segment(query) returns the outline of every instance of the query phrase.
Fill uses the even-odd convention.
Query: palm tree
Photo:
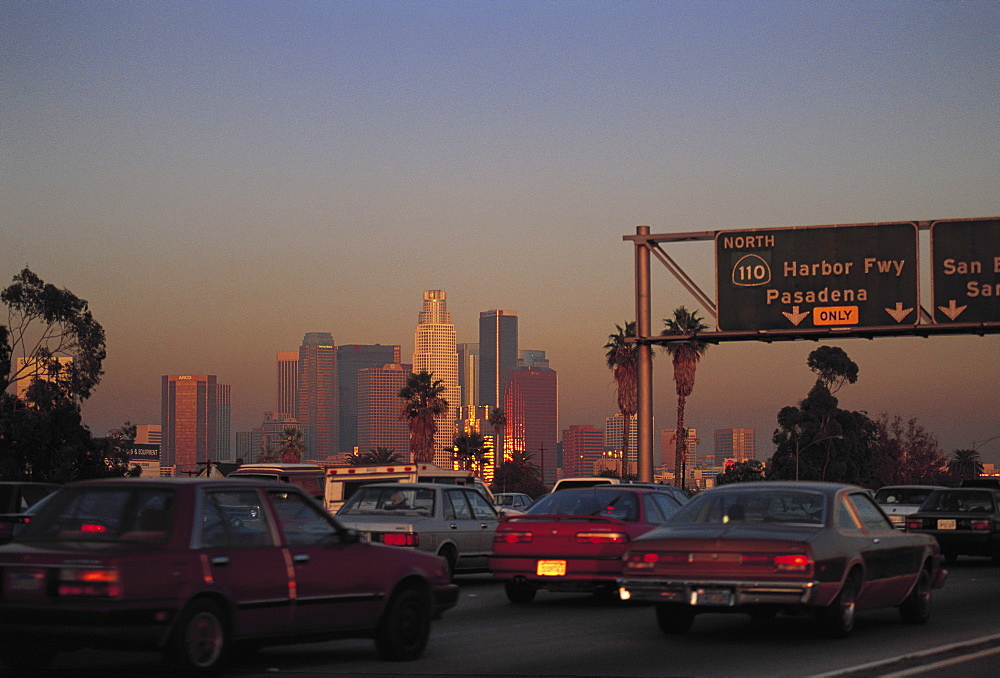
[[[981,456],[976,450],[968,449],[955,450],[948,462],[948,471],[953,475],[960,478],[976,478],[980,476],[984,470]]]
[[[462,460],[464,468],[468,470],[475,470],[476,465],[481,468],[485,444],[485,438],[479,433],[474,431],[472,432],[464,432],[454,438],[455,453]]]
[[[364,453],[353,453],[347,457],[348,463],[353,466],[373,466],[395,464],[402,461],[401,455],[391,448],[379,447],[375,447]]]
[[[686,439],[684,425],[684,414],[686,399],[693,391],[697,363],[709,347],[706,343],[697,339],[690,339],[665,344],[665,349],[672,357],[677,397],[678,395],[675,458],[675,472],[680,478],[679,487],[684,488],[686,471]],[[683,305],[674,310],[673,318],[664,319],[665,325],[663,335],[690,335],[710,329],[698,315],[696,311],[690,312]]]
[[[494,431],[495,438],[494,449],[494,467],[497,468],[504,463],[503,446],[503,435],[507,420],[505,410],[496,406],[489,412],[488,419]]]
[[[609,340],[605,345],[607,366],[611,369],[617,386],[617,403],[623,418],[623,437],[621,465],[619,471],[620,477],[624,477],[626,460],[630,437],[630,424],[637,410],[638,352],[638,344],[628,343],[626,337],[636,337],[636,322],[627,320],[624,327],[616,324],[617,333],[609,335]]]
[[[400,420],[408,421],[410,433],[410,448],[413,461],[419,463],[432,463],[434,459],[434,439],[437,432],[437,418],[449,412],[449,404],[442,395],[445,390],[442,380],[433,380],[433,374],[424,370],[418,373],[408,375],[406,384],[397,395],[404,401],[401,407],[399,416]]]
[[[283,463],[297,463],[301,462],[303,453],[308,449],[303,440],[303,432],[297,427],[290,426],[283,429],[284,440],[282,444],[280,458]]]

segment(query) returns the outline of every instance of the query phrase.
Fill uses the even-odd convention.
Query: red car
[[[356,532],[344,528],[300,488],[288,484],[254,480],[118,479],[72,483],[54,494],[16,542],[0,547],[0,661],[9,668],[36,668],[49,664],[59,651],[86,646],[159,650],[170,665],[182,671],[212,670],[225,661],[231,649],[345,637],[374,637],[380,656],[394,661],[418,658],[428,641],[431,620],[457,602],[457,588],[450,582],[443,561],[435,556],[360,541]]]
[[[621,574],[622,556],[632,540],[666,522],[682,505],[672,494],[651,488],[630,488],[626,485],[607,485],[554,492],[539,499],[522,515],[503,517],[495,534],[489,566],[495,577],[504,581],[508,599],[515,603],[531,603],[538,589],[566,592],[614,593],[616,580]]]
[[[852,631],[859,610],[897,607],[905,623],[920,624],[929,619],[932,589],[942,586],[948,574],[941,566],[941,551],[933,538],[896,529],[866,490],[855,486],[816,482],[750,482],[717,487],[697,494],[666,526],[650,532],[631,544],[626,556],[620,592],[623,599],[655,603],[656,621],[665,634],[686,634],[698,613],[742,612],[756,619],[769,619],[781,612],[813,612],[829,635],[842,638]]]

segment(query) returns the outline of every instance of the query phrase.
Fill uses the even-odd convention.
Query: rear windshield
[[[898,488],[884,488],[879,490],[875,495],[875,501],[880,504],[899,505],[899,504],[919,506],[926,500],[933,490],[933,488],[914,488],[900,487]]]
[[[639,505],[637,493],[612,488],[611,484],[587,489],[569,490],[551,493],[537,500],[526,512],[530,515],[560,515],[603,516],[628,521],[639,521]]]
[[[427,488],[399,488],[366,486],[359,489],[344,505],[338,512],[339,515],[377,515],[388,514],[400,516],[430,516],[434,514],[435,492]]]
[[[977,513],[992,512],[994,508],[994,494],[988,490],[968,490],[956,489],[954,490],[939,490],[932,493],[921,508],[921,512],[968,512]]]
[[[172,527],[175,502],[174,490],[162,488],[80,488],[65,489],[47,501],[37,516],[29,524],[22,536],[21,540],[72,541],[87,540],[145,542],[165,541]]]
[[[671,522],[675,524],[775,523],[821,526],[825,524],[825,496],[817,492],[782,490],[772,490],[765,492],[744,491],[712,492],[696,496],[676,514]]]

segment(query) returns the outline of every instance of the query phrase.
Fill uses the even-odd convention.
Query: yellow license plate
[[[536,573],[539,576],[566,576],[566,560],[541,560],[537,562]]]
[[[892,514],[888,516],[890,520],[894,525],[903,524],[906,518],[902,515]]]
[[[955,530],[957,527],[955,519],[939,519],[937,522],[937,529],[942,530]]]

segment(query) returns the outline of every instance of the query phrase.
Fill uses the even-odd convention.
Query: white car
[[[499,518],[498,511],[475,487],[432,483],[390,483],[369,484],[358,489],[336,514],[339,522],[362,533],[364,539],[389,545],[422,550],[436,554],[445,560],[451,574],[485,572]]]
[[[901,529],[905,528],[906,517],[916,512],[933,490],[942,489],[938,486],[920,485],[896,485],[883,487],[875,493],[874,498],[895,527]]]
[[[494,496],[494,502],[502,516],[503,515],[520,514],[525,512],[533,503],[533,499],[529,495],[522,493],[496,493]]]

